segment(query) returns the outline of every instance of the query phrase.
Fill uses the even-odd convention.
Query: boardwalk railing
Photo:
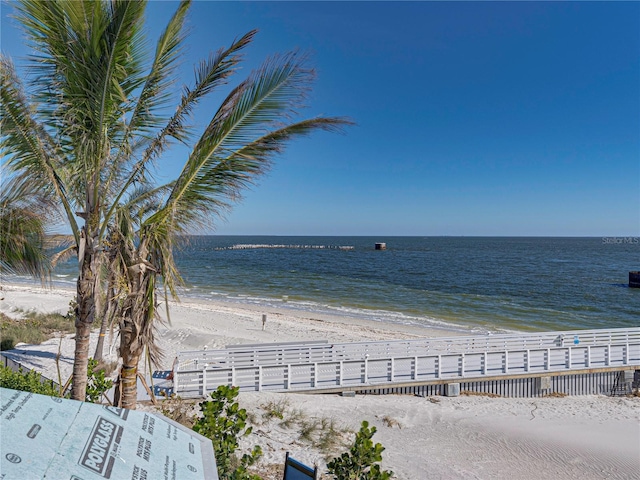
[[[236,345],[220,350],[211,350],[180,352],[177,361],[177,370],[199,369],[204,367],[238,367],[294,363],[306,361],[311,362],[347,361],[352,360],[422,355],[426,353],[469,353],[481,351],[523,350],[542,347],[560,347],[571,344],[586,345],[599,345],[611,343],[632,343],[640,339],[640,328],[623,329],[570,331],[556,332],[468,336],[375,342],[365,342],[329,344],[325,341],[298,343],[243,345]]]
[[[594,368],[640,366],[640,328],[624,329],[556,332],[538,334],[504,335],[384,342],[366,342],[347,344],[320,344],[252,346],[246,349],[239,347],[219,351],[185,352],[179,355],[174,372],[174,391],[184,397],[204,396],[220,385],[237,385],[243,390],[267,390],[276,391],[301,390],[443,380],[458,380],[466,378],[488,378],[493,376],[556,372]]]

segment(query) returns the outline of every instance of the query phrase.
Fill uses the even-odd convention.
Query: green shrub
[[[11,350],[13,350],[15,346],[15,341],[13,337],[3,335],[1,340],[0,341],[0,351]]]
[[[41,375],[34,371],[27,371],[25,372],[21,369],[17,372],[8,367],[0,366],[0,387],[46,395],[59,397],[60,395],[58,388],[54,386],[52,382],[48,381],[41,382]]]
[[[86,395],[86,401],[93,403],[101,403],[101,398],[104,392],[105,394],[113,385],[113,380],[105,378],[105,372],[104,368],[100,369],[98,368],[99,362],[92,358],[90,358],[88,364]]]
[[[372,438],[376,431],[375,427],[369,428],[367,421],[363,421],[360,430],[357,434],[353,445],[348,452],[343,453],[340,457],[335,458],[327,464],[329,474],[333,475],[336,480],[389,480],[392,476],[394,472],[381,470],[380,466],[377,462],[381,461],[384,448],[380,443],[374,445]]]
[[[255,446],[251,453],[238,458],[236,452],[239,446],[239,438],[251,434],[251,427],[247,427],[247,413],[245,409],[240,409],[239,404],[235,401],[239,391],[238,387],[219,386],[216,391],[210,394],[211,400],[203,402],[199,404],[203,416],[196,421],[193,430],[211,439],[212,441],[220,480],[260,480],[259,476],[250,474],[247,469],[261,456],[262,452],[259,446]]]

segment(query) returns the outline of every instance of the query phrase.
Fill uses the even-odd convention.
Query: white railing
[[[413,356],[428,353],[469,353],[481,351],[523,350],[542,347],[560,347],[571,344],[586,345],[595,345],[609,343],[628,343],[640,340],[640,328],[626,329],[567,331],[540,333],[506,334],[390,341],[331,344],[324,342],[290,343],[254,345],[237,345],[219,350],[180,352],[175,366],[178,371],[215,367],[241,367],[308,362],[348,361],[369,358],[388,358],[400,356]]]
[[[184,397],[201,397],[221,385],[235,385],[244,390],[287,391],[390,384],[394,383],[481,378],[504,375],[522,375],[551,372],[562,372],[591,368],[640,366],[640,328],[626,329],[556,332],[541,334],[503,335],[392,342],[366,342],[354,344],[274,345],[263,348],[252,346],[251,353],[227,350],[190,365],[178,363],[174,374],[174,391]]]

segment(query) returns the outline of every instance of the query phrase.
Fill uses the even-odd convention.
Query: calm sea
[[[380,321],[439,326],[470,331],[525,330],[631,327],[640,325],[640,289],[628,289],[628,271],[640,269],[640,242],[638,238],[378,237],[195,236],[175,257],[187,284],[182,296],[203,298],[356,316]],[[54,279],[61,282],[72,282],[76,274],[74,261],[58,267]],[[385,242],[388,249],[381,251],[373,249],[376,242]]]

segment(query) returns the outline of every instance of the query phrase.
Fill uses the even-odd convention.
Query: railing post
[[[629,343],[627,342],[625,346],[624,355],[623,360],[624,358],[624,365],[628,365],[629,361]]]
[[[529,372],[530,370],[530,351],[528,348],[525,352],[526,356],[525,361],[525,372]]]
[[[390,359],[390,381],[393,382],[394,380],[394,374],[395,364],[394,359],[392,356]]]
[[[343,380],[343,363],[342,359],[339,363],[339,378],[338,385],[341,386],[342,386]]]
[[[317,385],[317,370],[318,366],[317,362],[314,362],[312,368],[313,366],[312,373],[312,379],[311,377],[312,386],[314,389]]]
[[[285,376],[286,388],[288,391],[291,387],[291,366],[292,365],[288,364],[286,366],[286,372]]]
[[[483,352],[482,367],[482,374],[485,375],[487,374],[487,364],[488,354],[487,352]]]
[[[546,349],[545,369],[546,371],[550,370],[550,355],[551,349],[549,348]]]
[[[441,356],[442,355],[438,354],[437,359],[437,374],[436,378],[439,379],[441,378]]]
[[[591,346],[589,345],[587,345],[587,356],[586,361],[587,365],[585,366],[590,367],[591,365]]]
[[[262,391],[262,384],[263,376],[262,367],[260,364],[258,367],[258,391]]]
[[[606,345],[605,356],[605,364],[606,366],[610,366],[610,365],[611,345],[610,344]]]
[[[417,380],[418,372],[418,357],[416,356],[414,356],[414,362],[413,377],[412,375],[413,380]]]
[[[504,353],[504,373],[507,374],[508,372],[508,350],[505,350]]]
[[[201,393],[202,397],[206,397],[206,367],[204,367],[202,371],[202,382]]]
[[[461,353],[461,369],[460,376],[463,377],[464,377],[465,371],[465,354],[463,353]]]
[[[569,370],[572,368],[572,359],[571,361],[572,353],[572,347],[568,346],[570,347],[567,347],[567,361],[566,365]]]
[[[231,386],[234,386],[236,382],[235,366],[232,366],[231,369]]]
[[[367,383],[368,381],[368,355],[365,355],[364,364],[364,378],[363,383]]]

